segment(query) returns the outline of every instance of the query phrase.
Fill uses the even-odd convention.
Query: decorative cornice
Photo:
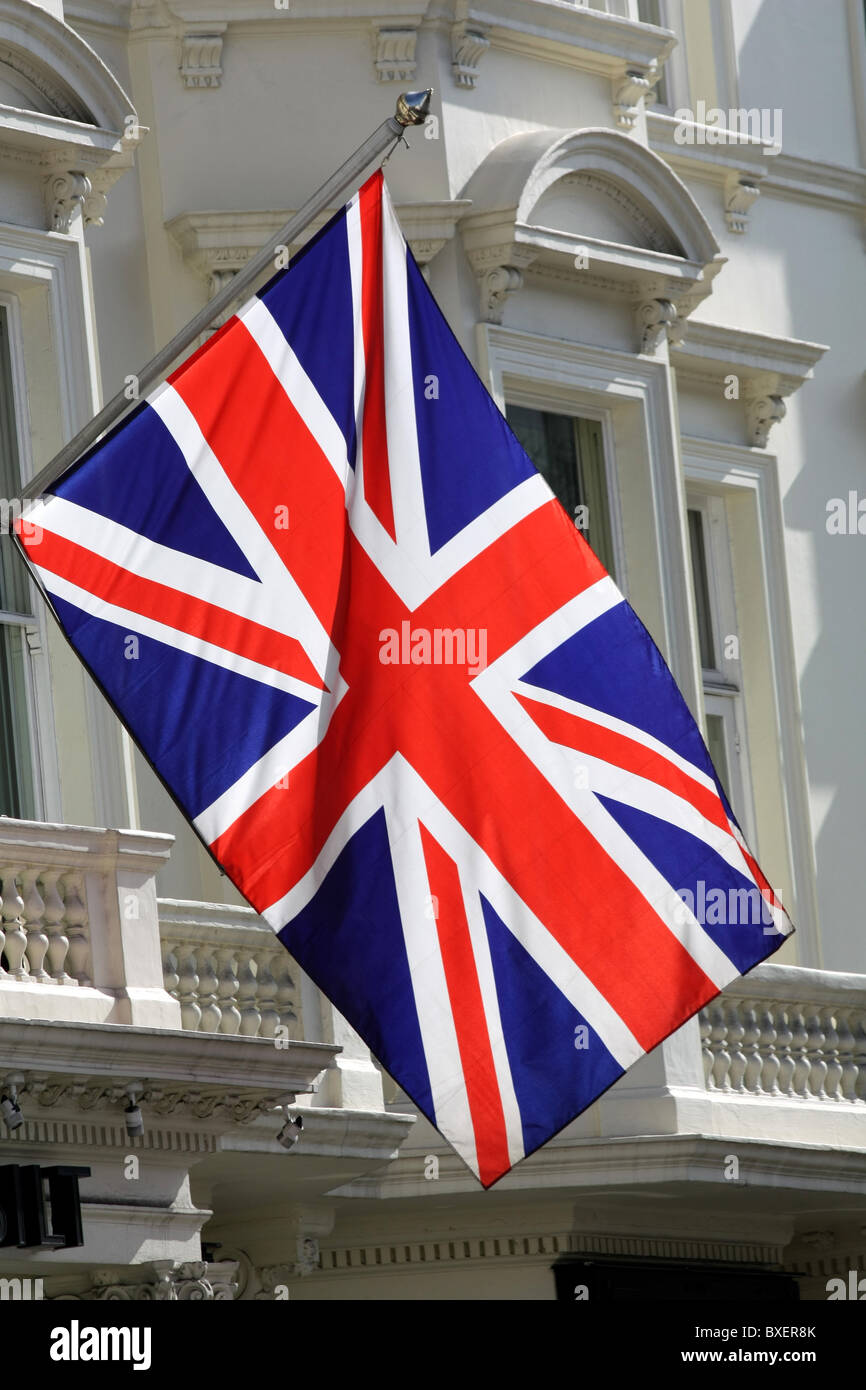
[[[793,155],[783,151],[777,155],[766,157],[763,142],[745,137],[718,145],[699,142],[698,137],[707,128],[694,125],[694,139],[679,143],[674,139],[674,130],[686,124],[663,112],[651,111],[646,114],[650,147],[679,172],[724,186],[730,174],[737,173],[747,182],[758,184],[763,192],[774,196],[817,205],[858,210],[866,209],[866,170],[852,166],[843,166]]]
[[[90,1286],[79,1292],[47,1293],[46,1301],[228,1301],[236,1299],[238,1290],[237,1265],[233,1261],[206,1262],[152,1261],[146,1265],[136,1267],[135,1272],[147,1276],[134,1282],[126,1282],[131,1271],[127,1268],[94,1270]]]
[[[166,223],[166,229],[191,268],[206,280],[210,298],[286,223],[292,214],[287,210],[239,210],[227,212],[204,211],[183,213]],[[421,266],[425,266],[454,235],[457,222],[465,215],[471,205],[470,200],[459,200],[402,204],[396,208],[397,215],[414,256]],[[326,224],[333,213],[329,209],[316,218],[298,242],[287,248],[289,258],[297,253],[305,242]]]
[[[321,1250],[321,1274],[352,1273],[362,1269],[398,1268],[414,1265],[516,1262],[550,1263],[565,1258],[597,1255],[651,1259],[707,1260],[779,1266],[783,1254],[780,1246],[747,1242],[736,1242],[626,1234],[602,1234],[574,1232],[503,1235],[446,1240],[401,1242],[393,1245],[356,1246]]]
[[[764,187],[766,192],[775,196],[824,206],[831,205],[859,210],[866,209],[866,170],[854,167],[834,165],[825,161],[809,159],[783,152],[771,160],[769,172]]]
[[[4,1071],[18,1071],[37,1080],[55,1079],[55,1083],[101,1087],[126,1085],[130,1081],[146,1083],[149,1087],[169,1092],[254,1096],[310,1093],[321,1072],[330,1066],[339,1049],[335,1045],[292,1040],[283,1048],[275,1048],[273,1039],[121,1025],[61,1022],[4,1018],[0,1020],[0,1054]]]
[[[736,376],[739,386],[738,397],[743,402],[746,439],[754,447],[766,448],[770,429],[785,416],[784,398],[792,394],[813,375],[813,369],[828,350],[827,346],[806,341],[752,333],[729,327],[692,321],[685,328],[681,339],[672,347],[672,361],[681,385],[695,384],[721,386],[727,377]]]

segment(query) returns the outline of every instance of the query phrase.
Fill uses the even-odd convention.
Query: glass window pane
[[[588,513],[588,525],[580,525],[585,537],[609,572],[614,574],[610,516],[601,425],[596,421],[507,404],[506,418],[516,436],[559,500],[576,523],[583,520],[577,509],[585,507]]]
[[[0,622],[0,814],[23,818],[32,817],[34,810],[25,664],[28,658],[24,628],[20,625]],[[7,317],[0,307],[0,611],[21,614],[31,610],[30,588],[23,561],[16,550],[9,530],[18,513],[20,489]]]
[[[665,27],[661,11],[660,0],[638,0],[638,17],[641,22],[658,27]],[[665,74],[663,73],[656,86],[652,104],[668,105]]]
[[[725,722],[723,716],[714,714],[708,714],[706,719],[707,727],[707,746],[714,766],[729,802],[731,805],[730,782],[725,731]]]
[[[608,572],[615,577],[609,505],[601,423],[594,420],[579,418],[574,421],[579,471],[580,491],[589,514],[589,524],[586,538]]]
[[[696,509],[688,509],[689,537],[696,606],[697,622],[701,660],[703,669],[715,669],[716,664],[713,637],[710,592],[702,513]]]
[[[571,417],[523,407],[508,405],[505,417],[518,439],[570,516],[574,518],[577,507],[583,502],[580,492],[576,444]]]
[[[33,792],[29,753],[29,731],[27,713],[27,694],[24,677],[25,637],[23,629],[17,626],[0,624],[0,815],[29,819],[33,814]]]
[[[19,465],[13,407],[11,369],[7,318],[4,310],[0,306],[0,611],[26,613],[31,611],[30,591],[22,558],[17,554],[10,532],[12,522],[18,514],[20,485]]]

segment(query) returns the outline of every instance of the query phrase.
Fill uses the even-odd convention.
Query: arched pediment
[[[642,245],[706,265],[720,250],[708,222],[683,183],[659,156],[624,134],[602,127],[570,132],[548,129],[513,136],[497,145],[474,173],[461,196],[472,199],[474,217],[495,211],[512,211],[514,222],[594,235],[590,230],[579,226],[581,204],[585,202],[589,215],[597,220],[601,206],[609,203],[608,216],[619,220],[623,237],[631,230],[631,239],[621,244]],[[565,228],[550,220],[554,214],[573,224]]]
[[[44,10],[23,0],[0,0],[0,103],[97,127],[102,130],[123,133],[127,117],[135,114],[131,102],[110,71],[94,51],[74,30]]]
[[[717,242],[704,215],[684,184],[660,157],[629,136],[605,127],[572,131],[545,129],[515,135],[497,145],[473,174],[462,194],[473,206],[460,225],[464,247],[482,286],[482,312],[487,319],[499,320],[506,293],[518,287],[525,271],[573,281],[575,288],[589,283],[663,306],[662,315],[669,324],[686,315],[710,289],[710,281],[722,263]]]

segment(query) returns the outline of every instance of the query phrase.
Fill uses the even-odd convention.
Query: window
[[[665,20],[661,10],[661,0],[638,0],[638,18],[640,22],[662,28],[666,27]],[[667,90],[666,75],[664,70],[655,87],[650,104],[665,107],[669,106]]]
[[[32,609],[32,589],[23,564],[9,532],[17,511],[20,472],[15,420],[8,322],[5,311],[0,306],[0,814],[31,819],[35,813],[29,713],[30,703],[30,677],[26,628],[35,621]]]
[[[615,579],[615,571],[602,430],[599,421],[508,404],[505,417],[519,441],[608,571]]]
[[[740,658],[740,646],[725,503],[721,497],[704,494],[689,494],[687,501],[688,530],[706,718],[706,742],[715,767],[736,816],[749,840],[754,836],[754,819],[749,776]]]

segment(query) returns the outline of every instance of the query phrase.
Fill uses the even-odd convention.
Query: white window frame
[[[504,414],[504,404],[524,407],[540,411],[566,415],[573,419],[592,420],[600,424],[604,459],[604,479],[607,496],[610,527],[610,537],[615,569],[613,577],[621,591],[625,594],[624,581],[620,583],[620,576],[624,577],[626,572],[615,460],[615,449],[611,413],[591,405],[569,405],[560,399],[554,405],[547,401],[540,403],[537,390],[527,390],[516,385],[507,390],[502,408]]]
[[[748,843],[757,851],[759,847],[753,797],[740,658],[740,633],[738,624],[728,525],[724,500],[720,495],[691,487],[686,492],[687,510],[699,512],[703,529],[704,550],[709,596],[709,614],[716,666],[702,669],[705,718],[715,716],[722,719],[729,784],[727,791]],[[725,648],[729,637],[736,638],[738,657],[725,657]]]
[[[4,611],[0,621],[21,627],[24,638],[22,647],[34,818],[38,820],[60,819],[60,789],[49,672],[47,666],[47,616],[36,586],[28,576],[29,612],[16,624],[16,615]],[[0,291],[0,306],[6,317],[9,333],[10,384],[19,476],[18,483],[22,486],[34,473],[30,444],[30,435],[23,353],[20,308],[16,295]]]
[[[9,316],[14,404],[22,481],[27,482],[62,442],[72,436],[100,407],[99,380],[84,244],[74,236],[0,223],[0,299]],[[49,651],[49,618],[44,601],[33,586],[33,623],[26,628],[30,671],[34,814],[38,819],[56,823],[65,820]],[[117,721],[91,680],[84,677],[84,702],[95,821],[111,826],[131,825],[136,820],[136,800],[125,734],[118,736]],[[45,307],[50,342],[41,331],[37,341],[28,335],[21,304],[32,303],[34,294],[47,296]],[[38,421],[31,418],[28,403],[32,396],[45,406]],[[38,360],[39,382],[28,381],[28,367]],[[37,422],[44,433],[39,435],[39,457],[34,459],[33,443]],[[56,411],[56,424],[45,421]]]
[[[677,430],[671,369],[666,361],[480,322],[477,331],[480,374],[504,415],[505,401],[602,420],[617,585],[635,607],[662,652],[695,718],[700,720],[702,708],[701,668],[693,647],[693,612],[679,434]]]
[[[737,562],[746,556],[751,567],[746,605],[740,604],[739,619],[742,714],[748,728],[748,749],[751,755],[754,814],[764,867],[771,870],[768,854],[786,875],[774,883],[797,926],[795,942],[799,965],[822,968],[817,902],[816,873],[786,563],[784,522],[776,456],[765,450],[684,435],[682,442],[684,476],[689,491],[715,495],[725,506],[728,518],[735,507],[739,520],[728,524],[728,554],[736,588]],[[763,634],[756,651],[750,653],[742,637],[749,622]]]

